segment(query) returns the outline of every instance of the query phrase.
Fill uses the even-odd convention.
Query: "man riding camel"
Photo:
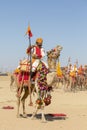
[[[43,47],[42,48],[43,40],[42,38],[37,38],[36,40],[36,44],[31,46],[32,47],[29,46],[26,51],[26,52],[29,56],[31,53],[32,61],[32,69],[31,78],[36,74],[36,70],[41,60],[44,64],[45,64],[48,69],[48,65],[43,61],[43,59],[45,56],[45,54],[46,56],[45,51]]]
[[[31,61],[31,73],[30,74],[30,70],[23,70],[25,69],[21,66],[24,65],[25,65],[26,67],[27,63],[24,62],[23,65],[21,61],[19,67],[20,68],[20,72],[17,77],[17,80],[20,87],[18,89],[17,96],[20,97],[22,89],[23,83],[24,85],[26,81],[26,85],[27,84],[29,77],[29,75],[31,75],[31,79],[34,81],[36,79],[34,79],[37,72],[37,68],[41,60],[43,63],[44,63],[47,68],[48,68],[48,66],[43,60],[43,59],[45,56],[45,51],[43,47],[42,48],[43,39],[41,38],[37,38],[36,40],[36,44],[28,47],[26,51],[27,54],[30,55],[31,59],[32,60],[28,62],[30,63]],[[26,61],[26,60],[27,59],[23,60]],[[27,65],[29,65],[30,67],[30,64]]]

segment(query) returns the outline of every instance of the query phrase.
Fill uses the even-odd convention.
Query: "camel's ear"
[[[48,56],[51,52],[52,51],[47,51]]]

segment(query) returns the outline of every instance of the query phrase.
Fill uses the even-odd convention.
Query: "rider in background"
[[[37,68],[41,60],[44,64],[45,64],[48,69],[48,66],[43,60],[44,57],[46,56],[44,48],[42,47],[43,41],[43,39],[41,38],[37,38],[36,40],[36,44],[31,46],[32,47],[28,47],[26,51],[26,52],[29,56],[31,54],[32,60],[32,70],[31,77],[33,77],[35,75],[36,71]],[[30,52],[31,52],[31,53],[30,53]]]
[[[79,75],[83,75],[84,73],[84,69],[82,65],[80,65],[80,67],[78,69],[78,73]]]

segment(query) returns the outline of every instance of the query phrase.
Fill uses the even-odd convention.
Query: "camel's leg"
[[[23,110],[23,117],[25,117],[26,119],[27,115],[25,109],[25,100],[22,100],[22,104]]]
[[[23,86],[19,86],[21,87],[18,87],[17,93],[17,97],[21,97],[22,89],[23,91]]]
[[[41,109],[41,122],[45,123],[46,121],[46,119],[44,113],[44,106],[42,106]],[[32,115],[31,119],[35,119],[36,117],[36,115],[39,109],[38,108],[37,106],[36,108]]]
[[[14,85],[13,84],[14,80],[13,76],[11,76],[11,79],[10,86]]]
[[[70,77],[69,82],[70,91],[72,91],[72,77]]]
[[[25,91],[23,96],[21,100],[22,101],[23,113],[23,117],[27,117],[27,115],[25,109],[25,99],[28,97],[29,93],[27,86],[26,88],[25,86],[24,91]]]
[[[20,99],[21,98],[17,97],[17,117],[19,118],[20,117],[19,113],[20,103]]]
[[[39,109],[36,107],[34,112],[33,113],[31,117],[31,119],[35,119],[37,117],[35,117]]]
[[[31,82],[29,82],[28,87],[28,89],[30,97],[29,106],[33,106],[32,98],[31,93],[32,93],[31,86],[32,86]]]
[[[42,106],[41,109],[41,113],[42,117],[41,122],[45,123],[46,121],[46,120],[44,112],[44,106]]]

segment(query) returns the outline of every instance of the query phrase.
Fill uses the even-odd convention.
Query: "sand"
[[[0,76],[0,130],[87,130],[87,91],[80,91],[73,93],[75,92],[64,92],[64,90],[62,89],[54,89],[54,91],[52,93],[52,103],[48,106],[45,109],[45,113],[46,117],[49,113],[55,113],[53,114],[60,113],[58,114],[62,113],[67,115],[67,117],[66,119],[62,119],[50,117],[49,119],[47,116],[47,121],[46,123],[42,123],[40,119],[40,118],[35,119],[37,120],[31,120],[30,116],[29,115],[31,115],[34,109],[34,107],[28,105],[29,101],[29,97],[27,98],[26,103],[26,111],[28,115],[29,116],[26,118],[18,118],[16,117],[17,105],[16,93],[15,91],[11,91],[10,86],[10,77],[8,76]],[[9,106],[15,108],[13,109],[4,109],[2,108],[6,106]],[[40,116],[41,111],[38,112],[38,117],[41,117]],[[22,113],[22,106],[20,109],[20,113]]]

